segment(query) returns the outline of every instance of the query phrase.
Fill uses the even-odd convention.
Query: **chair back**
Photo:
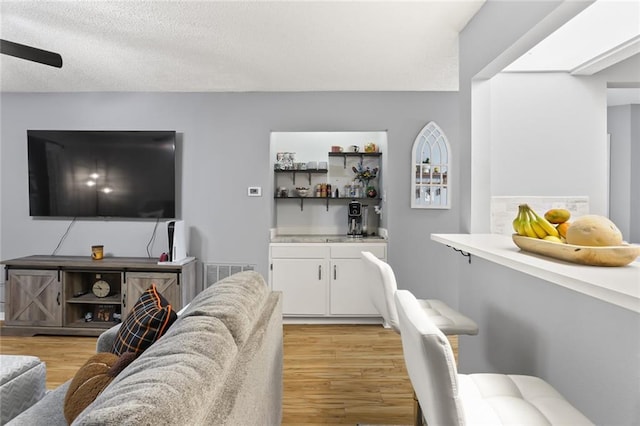
[[[371,253],[367,251],[362,251],[361,256],[369,273],[368,274],[370,285],[368,286],[370,299],[377,310],[383,318],[384,322],[394,330],[399,333],[398,320],[398,316],[394,299],[394,295],[397,290],[397,283],[392,268],[385,262],[381,260]]]
[[[458,394],[458,380],[454,354],[447,338],[422,309],[414,295],[409,290],[398,290],[395,295],[395,301],[398,313],[400,331],[406,368],[427,424],[431,426],[452,426],[464,424],[464,415]]]

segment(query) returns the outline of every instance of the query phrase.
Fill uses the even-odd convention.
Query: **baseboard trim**
[[[373,317],[369,318],[359,317],[350,318],[348,317],[291,317],[283,316],[283,324],[325,324],[329,325],[342,324],[359,324],[363,325],[378,324],[382,324],[382,321],[380,317]]]

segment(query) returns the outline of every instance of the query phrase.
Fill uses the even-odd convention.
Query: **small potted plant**
[[[356,163],[358,165],[351,167],[356,176],[356,179],[362,183],[365,189],[365,192],[368,197],[373,198],[377,197],[377,193],[376,188],[370,185],[370,181],[376,178],[379,169],[376,167],[372,169],[368,166],[365,168],[362,162]]]

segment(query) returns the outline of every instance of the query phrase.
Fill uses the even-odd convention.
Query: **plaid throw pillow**
[[[157,290],[155,284],[152,284],[150,288],[144,292],[136,303],[131,311],[122,324],[115,339],[111,352],[120,355],[126,352],[132,352],[139,355],[164,334],[171,324],[177,319],[177,315],[168,302]]]

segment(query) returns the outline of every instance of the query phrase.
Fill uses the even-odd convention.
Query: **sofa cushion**
[[[45,394],[46,390],[46,366],[40,359],[34,356],[20,355],[0,355],[0,424],[1,426],[41,400]]]
[[[180,318],[167,332],[164,337],[152,345],[133,362],[102,392],[90,406],[79,415],[74,424],[79,425],[119,424],[142,425],[202,424],[206,409],[226,385],[230,368],[238,353],[237,347],[225,325],[216,318],[204,317]]]
[[[150,288],[142,294],[134,306],[132,310],[127,316],[119,329],[111,352],[120,355],[126,352],[132,352],[139,355],[164,334],[172,323],[178,318],[170,303],[157,291],[155,284],[152,284]]]
[[[66,394],[64,402],[64,414],[68,423],[71,424],[78,414],[83,411],[126,366],[135,359],[135,354],[128,352],[119,357],[112,353],[98,353],[92,356],[76,373],[71,382]]]
[[[66,393],[72,380],[69,380],[53,390],[47,391],[44,397],[35,404],[10,421],[7,425],[16,426],[40,426],[63,425],[67,424],[63,410]],[[5,400],[1,399],[2,405],[4,405]]]
[[[261,312],[270,291],[262,275],[254,271],[244,271],[230,276],[215,283],[199,294],[191,301],[187,309],[182,313],[181,318],[196,316],[206,316],[218,318],[225,324],[231,333],[237,345],[241,346],[247,339],[255,325],[256,319]]]

